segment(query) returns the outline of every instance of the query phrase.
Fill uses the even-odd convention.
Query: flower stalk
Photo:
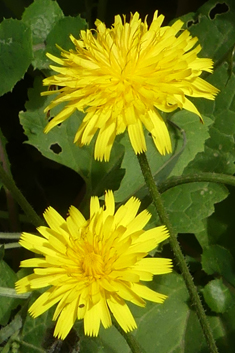
[[[24,212],[27,216],[31,223],[37,227],[43,224],[43,222],[26,199],[19,189],[18,188],[15,183],[11,176],[7,174],[0,163],[0,179],[5,187],[9,190],[14,197],[14,198],[18,203]]]
[[[189,271],[187,263],[181,250],[174,230],[172,225],[170,221],[162,200],[161,195],[157,187],[151,172],[151,170],[145,152],[137,155],[138,160],[146,183],[153,201],[153,203],[158,213],[162,223],[167,227],[170,234],[169,242],[173,251],[178,265],[180,269],[189,293],[191,301],[195,308],[198,318],[211,353],[218,353],[218,351],[211,329],[207,320],[206,315],[196,288],[194,284],[193,279]]]
[[[127,343],[130,348],[132,353],[146,353],[136,340],[133,335],[129,332],[125,332],[121,327],[113,316],[112,317],[112,322],[115,327],[123,337]]]
[[[228,185],[235,186],[235,177],[231,175],[228,175],[221,173],[205,172],[203,173],[198,173],[185,175],[181,176],[173,177],[159,184],[159,192],[162,193],[175,186],[194,182],[211,182],[220,184],[224,184]]]

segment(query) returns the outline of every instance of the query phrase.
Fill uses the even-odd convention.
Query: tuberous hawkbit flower
[[[172,151],[171,143],[167,127],[159,111],[171,112],[178,108],[190,111],[198,115],[202,119],[200,114],[194,105],[187,97],[201,97],[212,100],[219,90],[199,77],[203,71],[212,72],[213,63],[211,59],[197,57],[202,47],[196,44],[198,39],[192,37],[187,30],[181,30],[183,23],[180,19],[171,26],[161,26],[164,19],[163,15],[158,16],[157,10],[149,28],[146,21],[142,22],[137,11],[131,18],[129,23],[118,15],[113,25],[109,30],[99,19],[95,23],[97,28],[94,34],[91,30],[81,31],[79,39],[75,39],[71,34],[70,38],[75,46],[75,50],[66,51],[62,49],[62,59],[47,53],[50,59],[60,66],[50,66],[57,74],[43,80],[44,85],[56,85],[58,90],[43,92],[43,95],[59,93],[45,111],[45,113],[62,102],[66,103],[63,109],[48,124],[45,129],[46,134],[55,126],[68,118],[76,109],[85,112],[85,117],[76,134],[74,141],[81,146],[88,145],[98,130],[94,154],[95,159],[108,161],[115,137],[127,129],[131,143],[136,154],[146,151],[146,144],[143,126],[151,133],[154,142],[159,152],[163,155]]]
[[[53,320],[57,320],[54,335],[62,339],[66,338],[76,319],[84,319],[84,330],[86,335],[97,336],[101,322],[106,329],[111,325],[110,311],[124,331],[128,332],[136,328],[136,323],[125,301],[129,301],[141,307],[145,307],[145,299],[161,304],[167,297],[150,289],[141,282],[144,281],[151,281],[154,275],[172,272],[172,264],[171,259],[146,257],[147,253],[170,235],[164,226],[157,227],[146,231],[142,229],[152,216],[145,210],[137,215],[140,205],[140,201],[133,197],[115,212],[115,205],[113,193],[109,190],[105,196],[105,207],[101,207],[97,197],[92,197],[90,203],[90,219],[86,221],[83,215],[72,205],[69,210],[69,215],[65,221],[51,206],[45,211],[44,217],[49,226],[37,228],[43,237],[36,236],[28,233],[23,233],[20,240],[20,244],[29,250],[44,256],[21,261],[21,267],[34,267],[34,273],[23,278],[16,282],[16,292],[22,293],[36,289],[50,286],[33,304],[28,310],[33,317],[39,316],[55,304],[58,304],[54,313]]]

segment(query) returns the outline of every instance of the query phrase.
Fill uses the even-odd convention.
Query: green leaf
[[[187,15],[186,24],[193,36],[197,36],[202,47],[200,56],[205,57],[209,57],[215,60],[215,72],[211,75],[205,75],[207,80],[215,86],[220,89],[220,92],[213,102],[209,102],[203,99],[192,99],[201,113],[207,115],[215,122],[209,129],[210,139],[206,140],[205,151],[198,154],[194,161],[186,168],[185,173],[191,173],[199,171],[206,171],[233,174],[235,171],[235,152],[234,148],[235,130],[235,106],[234,91],[235,77],[233,72],[234,68],[234,57],[232,54],[235,43],[234,33],[235,29],[234,19],[235,15],[235,4],[233,0],[221,1],[212,0],[205,3],[195,14]]]
[[[199,38],[199,42],[202,47],[200,54],[201,57],[209,57],[214,59],[218,64],[225,56],[234,45],[235,42],[234,33],[235,4],[233,0],[217,1],[219,0],[211,0],[208,1],[194,13],[191,13],[191,19],[188,13],[186,19],[183,15],[182,20],[186,20],[186,26],[190,31],[192,35]],[[224,4],[223,10],[217,6],[220,2]]]
[[[199,323],[196,314],[190,307],[188,294],[182,277],[175,273],[162,276],[157,276],[151,284],[151,288],[169,296],[163,304],[147,303],[146,308],[141,308],[135,307],[135,318],[138,314],[138,327],[135,336],[147,353],[154,353],[160,351],[163,353],[175,352],[173,353],[190,353],[207,352],[207,346]],[[224,333],[221,322],[217,320],[216,316],[208,317],[215,339],[220,338]],[[134,312],[134,307],[132,311]]]
[[[0,352],[3,353],[20,353],[20,344],[18,343],[19,335],[20,330],[16,331],[15,331],[7,342],[2,349],[2,351],[0,347]]]
[[[53,317],[54,308],[50,309],[43,314],[36,318],[31,317],[28,312],[23,324],[23,327],[21,332],[20,341],[20,346],[21,344],[20,351],[22,353],[30,353],[47,352],[42,348],[45,342],[45,338],[46,336],[47,330],[53,328],[52,315]],[[31,296],[30,301],[27,305],[31,305],[38,297],[40,292],[41,295],[43,291],[34,291]]]
[[[52,129],[48,134],[44,134],[43,130],[47,123],[46,116],[43,111],[48,104],[51,98],[40,97],[40,93],[43,89],[40,78],[35,81],[34,89],[30,89],[28,94],[29,100],[26,104],[27,112],[20,112],[20,121],[28,138],[28,143],[35,147],[46,157],[56,162],[71,168],[81,176],[87,184],[87,199],[91,194],[100,196],[106,190],[111,188],[114,190],[119,187],[120,181],[123,176],[124,171],[119,169],[124,153],[124,148],[117,143],[115,143],[109,163],[102,163],[95,161],[93,157],[94,141],[89,145],[80,148],[73,143],[75,134],[84,116],[81,112],[77,112],[59,126]],[[58,107],[53,110],[55,114],[63,108]]]
[[[219,245],[212,245],[209,247],[205,247],[202,256],[202,265],[203,269],[207,274],[212,275],[218,274],[220,275],[228,282],[234,287],[235,287],[235,263],[233,258],[231,254],[228,250],[223,247]]]
[[[121,352],[124,353],[129,353],[130,349],[125,340],[121,335],[116,329],[114,326],[109,327],[111,328],[105,329],[101,327],[99,332],[99,336],[95,338],[85,336],[84,333],[81,337],[80,353],[119,353]]]
[[[61,50],[56,47],[57,45],[65,50],[75,49],[74,45],[69,37],[71,34],[78,39],[80,35],[80,31],[87,29],[88,25],[87,25],[86,21],[79,16],[73,17],[68,16],[61,19],[57,22],[47,37],[46,42],[47,45],[46,50],[52,54],[57,55],[55,56],[60,56]]]
[[[17,314],[15,318],[6,326],[2,328],[1,327],[0,334],[0,344],[5,341],[16,332],[21,329],[22,325],[22,320],[21,316]]]
[[[59,6],[57,2],[50,0],[36,0],[27,8],[25,10],[22,17],[22,21],[31,27],[33,44],[35,45],[43,43],[49,33],[54,26],[56,22],[64,16],[62,11]]]
[[[0,86],[0,96],[12,90],[16,83],[23,77],[29,66],[31,62],[32,58],[32,51],[31,32],[29,27],[25,24],[20,21],[11,19],[5,19],[0,25],[0,51],[1,55],[0,68],[1,75]]]
[[[11,312],[21,301],[18,299],[6,297],[1,297],[0,300],[0,325],[5,325],[8,323],[11,313]],[[17,277],[15,273],[7,264],[7,263],[2,260],[0,262],[0,274],[1,272],[0,281],[0,286],[3,287],[7,287],[14,288],[15,282],[17,279]]]
[[[235,91],[234,93],[235,77],[234,73],[229,79],[227,69],[227,63],[218,68],[213,75],[212,83],[221,90],[218,96],[215,100],[212,110],[208,114],[214,122],[209,129],[210,138],[206,142],[204,152],[198,154],[193,162],[189,164],[184,173],[194,173],[199,171],[210,172],[214,172],[232,174],[235,172],[235,151],[234,147],[235,131]],[[203,111],[203,106],[202,108],[198,110]]]
[[[178,353],[191,353],[208,352],[208,348],[195,312],[190,306],[188,294],[182,277],[176,273],[160,276],[156,276],[150,284],[152,289],[169,296],[163,304],[147,303],[146,308],[141,308],[131,305],[131,309],[137,319],[138,328],[135,332],[135,336],[147,353],[155,353],[159,351],[162,353],[167,353],[171,352]],[[220,352],[233,353],[234,341],[232,334],[234,327],[234,323],[231,323],[232,315],[228,318],[227,313],[219,317],[211,315],[207,317],[215,338],[217,342]],[[235,306],[231,310],[234,314],[235,310]],[[227,322],[230,322],[231,326],[227,325]]]
[[[54,26],[60,19],[64,17],[63,13],[56,1],[48,0],[37,0],[32,3],[25,11],[22,17],[22,21],[30,27],[32,32],[32,39],[34,47],[34,59],[32,63],[35,68],[41,69],[48,66],[48,64],[43,64],[45,61],[46,38]]]
[[[204,298],[204,299],[211,310],[217,313],[223,313],[227,310],[233,305],[235,304],[235,300],[233,300],[232,296],[227,286],[223,283],[222,279],[216,279],[211,281],[204,287],[202,291]]]
[[[58,21],[48,35],[45,42],[46,44],[45,50],[43,52],[42,50],[37,52],[38,55],[35,59],[34,66],[40,69],[47,68],[52,64],[55,64],[50,59],[45,56],[47,52],[61,58],[61,50],[57,46],[57,45],[61,48],[65,50],[74,49],[74,45],[69,37],[71,33],[75,38],[79,38],[80,34],[80,31],[86,29],[87,25],[86,21],[79,16],[75,17],[68,17],[63,18]]]
[[[203,219],[211,215],[214,211],[214,204],[219,202],[226,198],[228,194],[228,190],[225,186],[207,182],[199,183],[200,182],[188,184],[180,185],[168,190],[162,195],[164,204],[170,217],[170,220],[176,232],[181,233],[194,233],[202,231],[204,227]]]
[[[173,114],[171,121],[184,131],[186,140],[184,144],[183,138],[178,131],[169,126],[173,148],[173,155],[161,156],[157,150],[151,138],[148,133],[145,134],[147,145],[147,155],[150,165],[153,174],[156,182],[159,183],[168,177],[181,175],[184,169],[194,158],[197,153],[204,150],[205,140],[209,137],[208,128],[212,121],[206,117],[204,117],[205,124],[200,124],[198,117],[196,115],[186,111],[181,111]],[[115,194],[115,199],[120,202],[128,198],[132,195],[138,193],[137,195],[142,198],[147,194],[143,177],[139,166],[138,161],[128,139],[127,132],[120,141],[125,147],[125,155],[121,166],[127,171],[121,183],[120,189]]]
[[[220,245],[229,250],[232,256],[235,257],[235,242],[230,240],[233,239],[235,226],[234,209],[235,188],[230,187],[229,190],[230,194],[224,201],[216,205],[215,209],[215,213],[207,219],[204,220],[204,230],[201,232],[195,234],[202,248],[215,244]]]

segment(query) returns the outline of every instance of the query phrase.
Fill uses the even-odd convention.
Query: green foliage
[[[50,310],[46,312],[46,313],[35,319],[29,315],[25,318],[23,326],[21,332],[21,353],[35,353],[39,351],[44,352],[43,346],[45,343],[45,339],[47,331],[53,327],[52,316],[53,312]],[[35,300],[40,294],[35,292],[32,295],[28,304],[25,304],[29,307]]]
[[[218,245],[213,245],[205,248],[203,253],[202,260],[202,265],[203,269],[207,274],[211,275],[218,274],[222,276],[229,283],[233,286],[235,286],[234,267],[234,260],[231,254],[228,249],[226,249]]]
[[[32,41],[34,48],[33,52],[34,56],[32,63],[33,66],[40,69],[48,67],[48,62],[45,62],[46,44],[47,37],[55,25],[60,19],[64,17],[63,13],[56,1],[44,0],[37,0],[27,8],[23,14],[22,19],[23,22],[28,25],[31,30],[32,34]]]
[[[215,279],[210,282],[204,287],[203,292],[204,299],[211,310],[217,313],[223,313],[230,309],[231,303],[233,306],[233,299],[228,287],[226,287],[221,279]]]
[[[7,297],[2,297],[0,303],[0,325],[5,325],[8,323],[11,313],[12,310],[17,307],[21,301],[19,299]],[[1,260],[0,263],[0,274],[1,272],[0,281],[0,285],[1,287],[5,287],[14,288],[15,281],[17,280],[17,277],[14,271],[9,267],[5,261]]]
[[[207,183],[193,183],[193,185],[189,184],[181,185],[173,188],[165,192],[163,196],[164,202],[170,216],[171,221],[177,233],[196,233],[201,231],[204,227],[202,220],[211,215],[214,211],[214,204],[221,201],[227,197],[228,193],[226,187],[217,184]]]
[[[0,66],[1,77],[0,84],[0,96],[12,90],[16,83],[21,79],[22,79],[30,64],[32,59],[32,54],[31,33],[30,28],[21,21],[10,19],[5,19],[0,25],[0,51],[1,55]]]
[[[52,114],[43,113],[53,96],[43,97],[39,94],[44,90],[41,78],[51,73],[49,66],[52,62],[45,56],[46,52],[59,56],[61,47],[67,50],[74,48],[69,35],[79,38],[80,31],[87,29],[87,22],[79,14],[73,17],[65,15],[55,0],[35,0],[24,12],[21,20],[4,19],[0,26],[0,73],[0,96],[12,90],[27,72],[34,84],[29,87],[27,100],[20,105],[26,109],[19,113],[19,120],[25,135],[25,146],[36,161],[36,169],[50,165],[53,170],[78,175],[85,181],[80,195],[73,195],[72,202],[80,201],[79,209],[88,217],[90,195],[103,196],[105,190],[113,189],[118,206],[134,195],[141,199],[143,208],[147,206],[153,215],[149,227],[161,223],[154,209],[135,154],[131,146],[127,133],[117,137],[108,163],[95,162],[93,157],[95,136],[90,145],[80,148],[73,143],[76,132],[84,116],[82,112],[76,112],[68,119],[45,135],[43,131]],[[204,75],[205,79],[221,90],[215,101],[195,98],[194,102],[203,117],[204,124],[200,123],[198,117],[186,110],[164,115],[170,132],[173,147],[172,155],[161,156],[156,150],[151,137],[146,131],[147,155],[156,184],[160,186],[170,178],[205,172],[221,173],[231,175],[235,174],[235,62],[234,58],[235,36],[235,4],[233,0],[210,0],[194,13],[187,14],[181,18],[193,36],[197,36],[202,47],[200,56],[214,58],[215,68],[213,75]],[[163,192],[162,197],[174,229],[180,235],[181,245],[191,265],[191,271],[200,292],[209,322],[221,353],[234,353],[235,307],[235,288],[234,201],[235,193],[233,189],[220,184],[209,182],[195,182],[175,186]],[[188,293],[181,275],[175,272],[166,276],[158,276],[148,285],[153,289],[169,296],[163,305],[147,302],[145,309],[129,304],[139,328],[132,333],[147,353],[205,353],[209,352],[194,309],[190,304]],[[0,353],[46,353],[54,343],[51,336],[54,326],[52,319],[54,307],[36,319],[30,317],[26,310],[40,293],[33,293],[29,300],[10,298],[10,291],[8,297],[1,297],[0,304],[0,349]],[[82,353],[130,353],[130,348],[114,326],[106,330],[101,328],[98,338],[86,337],[83,332],[83,322],[76,321],[74,328],[76,339],[68,346],[62,345],[61,352],[73,352],[73,346]],[[0,287],[13,288],[18,277],[9,265],[13,258],[1,246],[0,259]],[[0,159],[9,171],[11,165],[7,158],[8,144],[1,131]],[[0,202],[1,208],[0,217],[4,228],[7,221],[2,216],[6,209],[8,199]],[[42,182],[25,166],[30,182],[35,178],[42,191]],[[171,257],[168,244],[157,250],[165,257]],[[12,157],[12,170],[14,178],[18,171]],[[39,209],[48,207],[47,196]],[[61,105],[53,110],[53,115],[61,111]],[[19,251],[19,259],[28,256]],[[56,192],[60,194],[67,181]],[[27,230],[29,226],[24,223],[20,227]],[[21,187],[21,176],[17,181]],[[19,262],[11,267],[17,267]]]

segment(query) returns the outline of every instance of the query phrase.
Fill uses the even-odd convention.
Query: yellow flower
[[[110,310],[123,330],[127,332],[136,328],[136,323],[125,301],[129,301],[139,306],[145,307],[145,299],[161,304],[167,297],[148,288],[140,281],[151,281],[154,275],[172,272],[172,263],[171,259],[146,257],[147,253],[169,236],[165,227],[163,226],[144,231],[143,228],[152,216],[145,210],[136,215],[140,206],[140,201],[133,197],[115,212],[115,203],[112,191],[108,191],[105,196],[105,207],[100,207],[98,197],[92,197],[90,203],[90,219],[86,221],[83,215],[72,205],[69,210],[69,215],[65,221],[51,206],[45,211],[44,217],[49,227],[39,227],[38,230],[43,237],[36,236],[28,233],[23,233],[20,240],[20,244],[31,251],[44,256],[21,261],[21,267],[34,267],[34,273],[23,278],[16,282],[16,293],[22,293],[36,289],[51,286],[33,304],[29,309],[30,314],[35,318],[57,303],[57,307],[52,320],[58,319],[55,329],[54,335],[62,339],[66,338],[76,319],[84,319],[84,330],[86,335],[97,336],[101,322],[106,329],[111,325]]]
[[[119,15],[115,17],[115,22],[111,28],[106,28],[105,24],[97,19],[95,36],[91,30],[81,31],[79,41],[71,35],[70,38],[75,46],[75,50],[66,51],[62,49],[62,59],[47,53],[49,58],[61,66],[50,66],[57,74],[43,80],[44,85],[55,85],[61,87],[55,91],[43,92],[43,95],[60,93],[45,110],[45,113],[62,102],[68,103],[48,124],[45,129],[46,134],[54,127],[65,120],[77,109],[86,113],[82,123],[77,132],[74,141],[81,146],[89,144],[98,129],[99,131],[96,141],[94,155],[95,159],[108,161],[115,136],[124,132],[127,128],[130,140],[136,154],[146,151],[146,143],[143,129],[143,125],[151,134],[158,151],[162,154],[170,153],[172,149],[169,134],[165,123],[158,110],[165,112],[171,112],[178,108],[183,108],[196,114],[202,119],[200,114],[194,104],[185,96],[200,97],[213,100],[219,90],[199,77],[203,71],[212,72],[213,63],[211,59],[196,57],[201,49],[200,45],[195,46],[198,39],[192,37],[187,30],[182,31],[183,22],[179,19],[171,26],[160,27],[165,17],[156,11],[149,29],[146,20],[142,22],[137,12],[131,16],[130,23],[123,21]]]
[[[165,112],[171,112],[178,108],[183,108],[201,116],[196,107],[186,96],[213,99],[219,90],[199,77],[203,71],[212,72],[213,63],[211,59],[196,57],[201,49],[200,45],[195,46],[198,38],[192,38],[187,30],[180,31],[183,24],[179,19],[171,26],[160,27],[164,19],[163,14],[158,17],[156,10],[149,29],[146,20],[142,23],[137,12],[131,16],[130,23],[123,22],[120,16],[116,16],[113,26],[109,29],[100,20],[96,21],[96,32],[94,36],[92,30],[82,31],[78,41],[71,34],[70,38],[75,46],[75,50],[66,51],[62,49],[62,59],[47,53],[49,58],[61,66],[51,66],[58,74],[44,79],[43,84],[60,86],[59,90],[41,93],[44,95],[60,93],[45,110],[45,113],[63,101],[68,103],[48,124],[44,130],[47,134],[53,127],[65,120],[77,109],[86,113],[82,123],[77,132],[74,141],[81,146],[88,145],[98,129],[94,155],[95,159],[108,161],[115,136],[124,132],[127,127],[130,140],[136,154],[146,151],[146,145],[143,126],[151,133],[154,143],[161,154],[171,153],[171,142],[167,128],[158,110]]]

